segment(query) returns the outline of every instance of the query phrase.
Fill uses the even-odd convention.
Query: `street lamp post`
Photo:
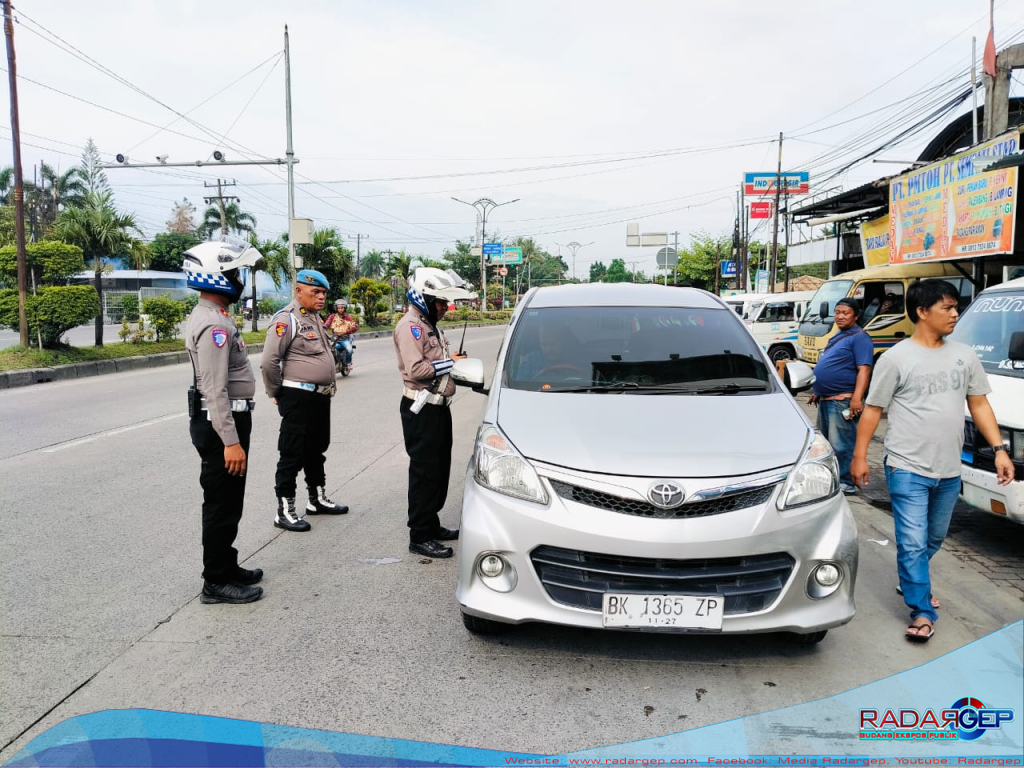
[[[453,197],[451,199],[457,202],[468,205],[477,210],[481,217],[481,267],[480,271],[481,277],[481,288],[483,300],[483,311],[487,312],[486,271],[486,257],[483,251],[486,240],[486,223],[488,214],[495,208],[517,202],[519,198],[502,203],[496,203],[492,200],[488,198],[480,198],[472,203]]]
[[[572,260],[572,279],[576,280],[575,269],[575,259],[577,251],[582,248],[594,244],[593,242],[585,244],[581,244],[578,242],[574,241],[564,246],[556,243],[557,246],[571,248]]]

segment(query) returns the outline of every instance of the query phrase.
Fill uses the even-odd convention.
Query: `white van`
[[[773,294],[752,303],[745,322],[755,339],[768,354],[773,362],[796,359],[796,355],[799,323],[806,313],[816,291],[800,291]]]
[[[745,293],[720,297],[726,304],[735,310],[738,315],[745,321],[748,319],[751,308],[757,303],[769,298],[775,294]]]
[[[1006,486],[997,485],[994,469],[994,456],[988,443],[977,431],[967,412],[962,461],[962,482],[961,495],[965,502],[981,510],[1024,524],[1024,278],[1006,282],[983,291],[962,315],[951,338],[971,346],[977,354],[987,374],[992,391],[988,398],[1000,427],[1004,443],[1010,446],[1016,479]]]

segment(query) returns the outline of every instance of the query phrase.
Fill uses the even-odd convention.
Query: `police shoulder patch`
[[[228,338],[228,332],[223,329],[212,329],[212,339],[216,347],[219,348],[223,347],[226,343]]]
[[[283,336],[288,330],[288,326],[286,323],[278,322],[275,326],[275,332],[278,337]]]
[[[412,325],[410,328],[413,337],[418,341],[422,336],[423,331],[421,326],[416,325]]]

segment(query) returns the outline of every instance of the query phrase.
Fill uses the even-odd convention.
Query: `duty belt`
[[[317,394],[332,395],[335,389],[335,384],[322,385],[318,385],[310,383],[300,382],[284,379],[281,386],[286,387],[300,389],[306,391],[313,392]]]
[[[427,396],[426,401],[427,404],[440,405],[448,406],[452,402],[453,398],[444,396],[439,394],[432,394]],[[408,399],[415,400],[419,394],[419,390],[415,390],[404,386],[403,391],[403,396]]]
[[[255,406],[254,400],[248,399],[233,399],[229,401],[231,412],[246,412],[254,410]],[[207,401],[204,396],[201,400],[201,410],[208,410]]]

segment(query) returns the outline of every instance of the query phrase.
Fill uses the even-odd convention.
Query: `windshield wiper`
[[[749,391],[767,391],[768,387],[767,383],[760,385],[742,385],[734,384],[719,385],[693,390],[693,394],[731,394]]]
[[[627,389],[634,390],[642,387],[634,382],[627,382],[618,382],[599,384],[544,390],[552,392],[568,392],[572,393],[587,392],[599,393],[610,392],[620,392]]]

